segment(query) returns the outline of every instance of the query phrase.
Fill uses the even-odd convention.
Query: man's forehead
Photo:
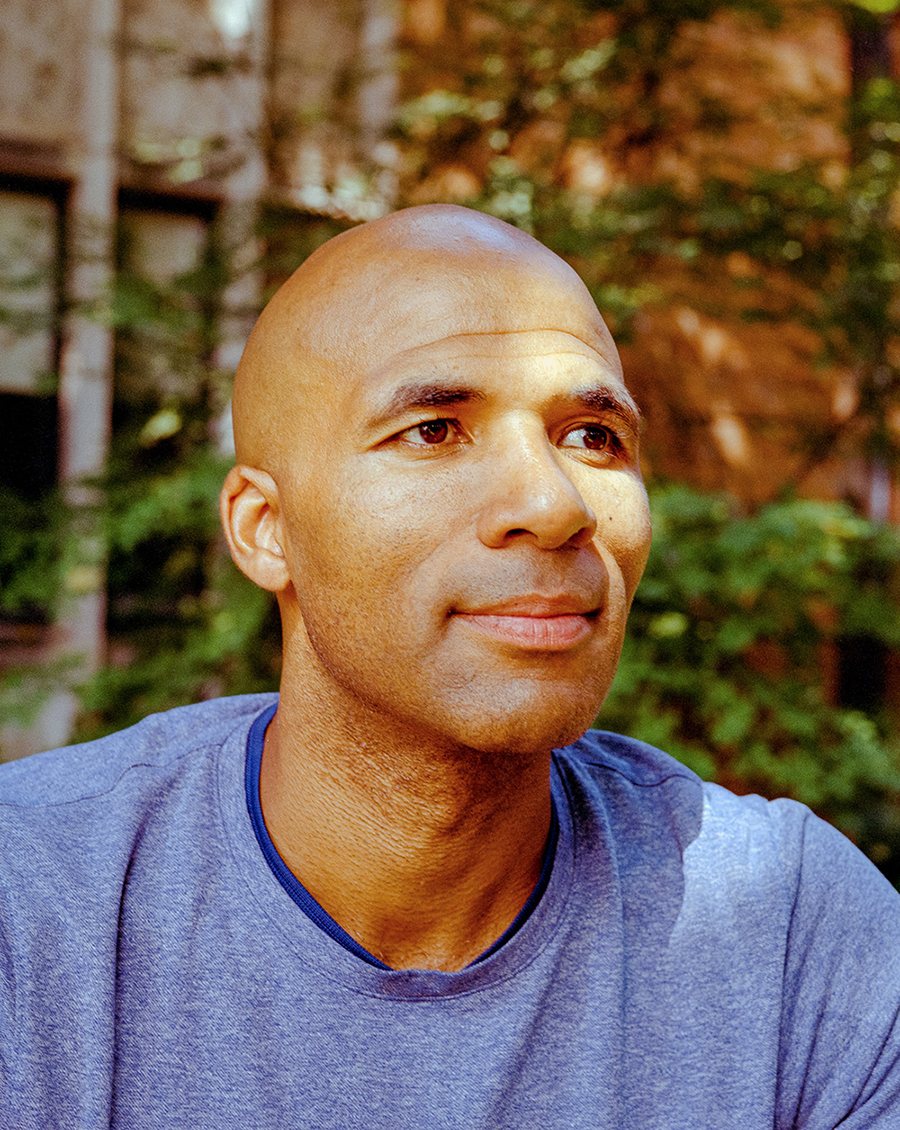
[[[448,349],[457,341],[463,352],[480,347],[513,352],[530,333],[567,335],[572,345],[592,352],[614,367],[618,364],[616,349],[590,297],[576,276],[567,277],[534,270],[516,261],[496,263],[492,270],[473,270],[471,262],[446,261],[430,254],[426,263],[380,264],[380,271],[370,273],[368,288],[355,279],[344,292],[342,302],[316,315],[324,350],[342,362],[353,356],[361,370],[373,370],[407,351],[435,347]]]
[[[464,371],[470,374],[515,372],[525,361],[534,363],[534,371],[550,367],[622,381],[621,364],[615,347],[606,348],[606,342],[586,341],[569,331],[552,329],[516,329],[454,334],[423,341],[395,351],[376,352],[364,375],[368,383],[375,384],[407,379],[419,372],[451,378],[453,374]]]
[[[459,208],[412,209],[339,236],[310,257],[274,298],[252,334],[235,386],[235,432],[239,447],[251,458],[262,458],[266,443],[275,444],[288,416],[293,428],[297,413],[344,410],[345,395],[369,375],[407,352],[457,340],[512,341],[536,332],[564,334],[620,374],[617,352],[588,291],[571,267],[532,238],[502,222]]]

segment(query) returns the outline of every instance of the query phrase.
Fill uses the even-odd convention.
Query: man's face
[[[575,739],[590,724],[611,683],[618,660],[628,611],[647,556],[650,534],[647,504],[637,462],[637,417],[614,356],[601,356],[585,304],[547,281],[531,314],[516,271],[478,283],[410,280],[401,317],[373,330],[366,347],[316,385],[301,431],[277,475],[284,551],[293,586],[281,597],[287,626],[297,625],[307,674],[319,697],[412,731],[440,744],[491,750],[545,750]]]

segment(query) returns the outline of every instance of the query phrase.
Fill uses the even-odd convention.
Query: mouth
[[[480,634],[522,650],[556,652],[572,649],[588,637],[599,614],[599,609],[590,607],[574,597],[555,597],[527,596],[513,599],[473,610],[456,610],[453,617]]]

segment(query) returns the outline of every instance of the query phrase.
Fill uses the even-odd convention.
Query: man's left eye
[[[609,452],[615,450],[618,441],[614,433],[607,427],[600,425],[584,425],[573,429],[564,436],[560,444],[561,447],[580,448],[597,452]]]
[[[407,442],[418,446],[443,444],[448,440],[457,440],[459,428],[454,421],[447,419],[436,419],[423,422],[401,432],[401,438]]]

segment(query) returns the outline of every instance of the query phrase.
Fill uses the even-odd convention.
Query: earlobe
[[[239,569],[259,587],[277,593],[283,591],[290,582],[283,546],[278,487],[269,474],[249,467],[238,465],[229,472],[220,494],[220,511],[223,527],[232,557]]]

